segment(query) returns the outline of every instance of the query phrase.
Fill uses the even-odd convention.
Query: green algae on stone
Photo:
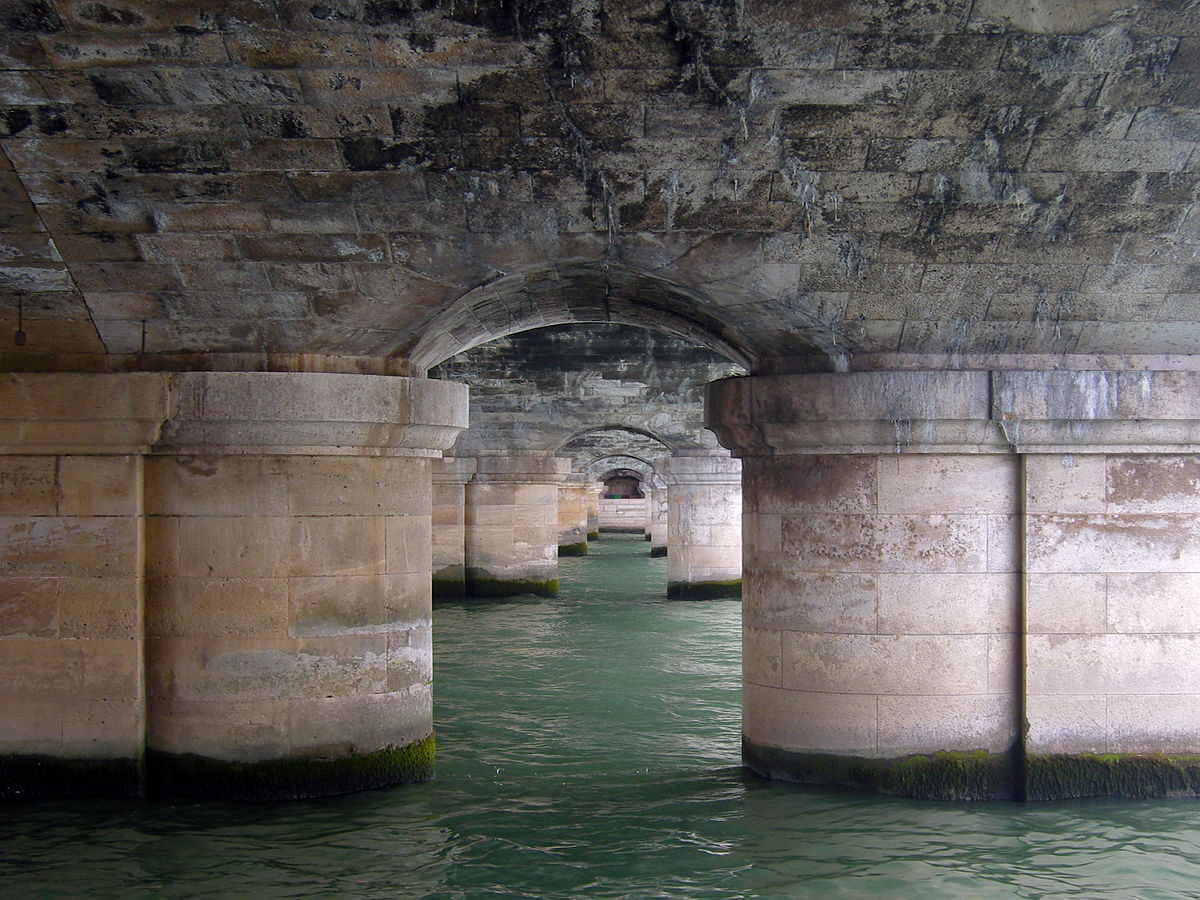
[[[503,579],[485,575],[473,575],[468,578],[468,597],[506,597],[527,594],[546,597],[557,597],[559,589],[559,582],[558,578],[541,580],[535,579]]]
[[[680,599],[695,600],[741,598],[742,593],[742,583],[741,579],[695,582],[672,582],[668,584],[667,596],[671,599]]]
[[[432,581],[432,599],[460,599],[466,596],[467,591],[465,578],[459,579],[443,579],[434,577]]]
[[[193,754],[175,754],[151,750],[147,754],[147,791],[154,796],[189,796],[216,799],[268,801],[312,798],[428,780],[434,775],[435,739],[433,734],[403,747],[388,747],[372,752],[333,758],[292,757],[251,762],[226,761]]]
[[[650,549],[650,556],[654,558],[667,557],[667,546],[652,546]]]
[[[142,795],[142,760],[134,758],[91,759],[85,758],[58,758],[45,755],[17,754],[0,756],[0,799],[28,798],[135,798]]]
[[[589,531],[586,536],[588,541],[594,541],[600,538],[600,531]]]
[[[1092,797],[1114,797],[1138,799],[1200,797],[1200,755],[1132,754],[1029,754],[1027,758],[1028,798],[1032,800],[1050,800]]]
[[[882,759],[796,751],[756,744],[743,737],[743,762],[754,772],[768,778],[805,783],[838,785],[911,798],[946,800],[1010,800],[1018,795],[1016,755],[991,753],[982,750],[962,752],[948,751]]]
[[[558,556],[563,557],[587,556],[588,552],[588,545],[586,541],[577,542],[558,546]]]

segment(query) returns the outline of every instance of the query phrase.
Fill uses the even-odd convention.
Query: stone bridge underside
[[[427,777],[431,769],[430,520],[434,479],[489,496],[498,529],[554,528],[536,502],[569,476],[554,456],[435,465],[466,426],[466,391],[424,375],[466,349],[535,327],[580,323],[642,326],[696,343],[749,373],[709,388],[706,422],[741,462],[745,504],[745,760],[760,773],[941,797],[1200,794],[1200,352],[1200,4],[1170,0],[497,0],[0,0],[0,684],[0,794],[154,790],[224,796],[305,796]],[[736,463],[682,455],[668,467],[672,489],[737,491]],[[576,432],[545,422],[523,436],[552,450]]]

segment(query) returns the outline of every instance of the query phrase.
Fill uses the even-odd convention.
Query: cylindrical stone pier
[[[581,473],[571,473],[559,487],[558,502],[558,556],[579,556],[588,554],[588,475]]]
[[[669,457],[660,461],[656,470],[668,487],[668,596],[681,599],[702,599],[740,596],[742,589],[742,507],[741,462],[725,457]]]
[[[1200,795],[1200,773],[1189,759],[1200,750],[1200,693],[1195,648],[1200,623],[1185,598],[1200,594],[1200,557],[1192,548],[1200,528],[1194,485],[1200,480],[1200,377],[1190,372],[871,372],[750,377],[710,384],[707,423],[745,463],[744,761],[770,777],[840,783],[893,793],[940,798],[1047,798],[1097,795]]]
[[[465,485],[475,473],[476,459],[447,457],[432,462],[432,598],[460,598],[466,596],[465,555]]]
[[[648,510],[648,536],[650,543],[650,556],[655,557],[662,557],[668,554],[668,525],[669,521],[668,504],[668,492],[666,484],[656,477],[653,482],[648,482],[649,488],[647,492]]]
[[[132,796],[140,795],[145,726],[143,619],[143,540],[142,455],[156,438],[169,406],[165,382],[160,375],[64,374],[0,374],[0,685],[0,798],[85,795]]]
[[[603,485],[598,482],[594,481],[588,483],[587,490],[587,540],[591,541],[599,538],[600,530],[600,523],[599,519],[600,503],[603,492]]]
[[[479,597],[511,596],[525,593],[554,597],[558,590],[558,489],[570,473],[570,460],[551,456],[514,455],[509,456],[480,456],[476,473],[466,487],[466,570],[468,595]]]

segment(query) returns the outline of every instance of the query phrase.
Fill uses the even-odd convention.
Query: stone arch
[[[674,453],[675,449],[672,443],[649,429],[636,426],[612,423],[579,430],[562,440],[556,448],[556,452],[568,450],[570,445],[589,436],[607,432],[623,432],[639,436],[653,442],[660,444],[666,453]],[[629,454],[636,458],[637,454]]]
[[[471,289],[437,313],[424,327],[409,356],[414,370],[422,374],[452,356],[492,340],[539,327],[575,323],[613,323],[643,327],[692,341],[754,372],[758,357],[748,337],[711,310],[719,307],[694,287],[681,285],[660,276],[606,261],[557,263],[497,277]]]
[[[585,474],[600,480],[607,474],[618,469],[627,469],[638,472],[642,477],[645,483],[651,483],[656,474],[654,466],[651,462],[633,455],[621,454],[600,457],[590,462],[583,470]]]

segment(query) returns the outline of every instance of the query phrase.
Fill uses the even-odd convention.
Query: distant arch
[[[425,324],[409,355],[415,371],[420,375],[455,355],[492,340],[534,328],[571,323],[616,323],[648,328],[702,345],[753,372],[757,358],[748,339],[729,323],[710,312],[715,306],[696,289],[613,262],[559,263],[497,277],[471,289],[444,308]]]
[[[606,424],[576,431],[561,441],[556,449],[561,452],[574,442],[581,441],[591,435],[614,432],[625,432],[660,444],[667,453],[675,452],[672,444],[662,437],[650,430],[640,427],[622,424]]]
[[[601,480],[606,473],[620,469],[628,469],[637,472],[643,477],[643,481],[649,482],[655,477],[655,469],[653,464],[649,461],[633,455],[625,454],[603,456],[593,460],[584,467],[583,471],[590,477]]]

